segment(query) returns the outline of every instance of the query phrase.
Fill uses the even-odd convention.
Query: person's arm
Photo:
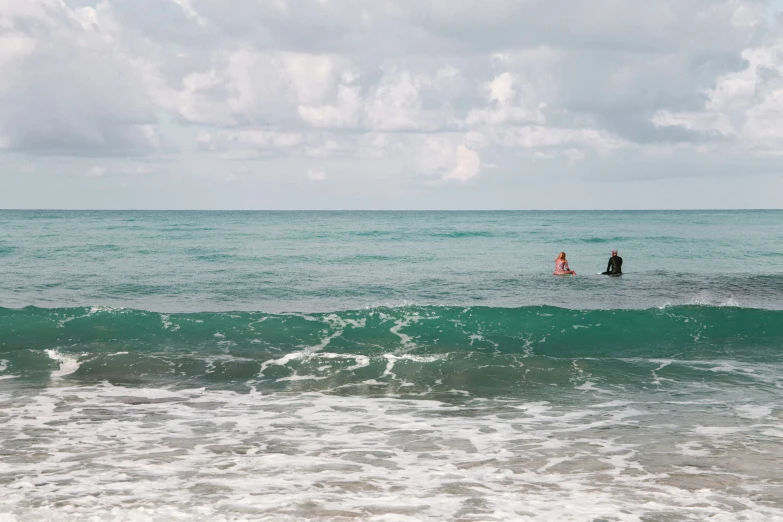
[[[609,273],[613,272],[612,271],[612,258],[609,259],[606,272]]]

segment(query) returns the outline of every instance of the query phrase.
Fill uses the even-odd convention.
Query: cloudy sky
[[[0,0],[0,208],[216,208],[277,209],[782,208],[783,194],[783,0],[199,0]]]

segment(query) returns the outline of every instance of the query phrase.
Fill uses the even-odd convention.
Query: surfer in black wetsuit
[[[613,248],[611,252],[612,256],[608,261],[607,271],[602,273],[602,275],[621,275],[622,273],[621,267],[623,262],[622,258],[617,255],[617,250]]]

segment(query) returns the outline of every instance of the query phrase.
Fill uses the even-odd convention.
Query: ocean
[[[783,520],[783,211],[445,212],[270,212],[0,211],[0,521],[210,520],[461,521],[531,520],[576,521]],[[624,259],[622,277],[601,276],[614,247]],[[552,277],[555,256],[564,250],[576,277]]]

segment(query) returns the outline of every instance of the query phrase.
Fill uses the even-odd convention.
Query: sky
[[[193,209],[570,209],[783,208],[783,0],[559,0],[0,0],[0,208]]]

